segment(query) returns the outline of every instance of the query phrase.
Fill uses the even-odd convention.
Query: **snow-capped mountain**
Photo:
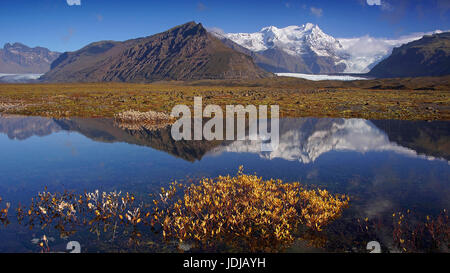
[[[316,25],[309,23],[299,26],[290,26],[283,28],[272,26],[262,28],[259,32],[251,33],[212,33],[223,40],[229,40],[254,53],[253,58],[258,65],[272,72],[306,73],[311,74],[344,72],[349,73],[366,73],[380,61],[388,56],[394,48],[421,38],[426,34],[441,33],[439,30],[426,33],[415,33],[410,35],[402,36],[397,39],[375,38],[367,36],[352,38],[335,38],[325,33]]]
[[[290,26],[283,28],[279,28],[272,26],[262,28],[261,31],[254,33],[236,33],[224,34],[224,36],[241,45],[250,50],[257,52],[264,51],[271,48],[279,48],[291,55],[297,56],[299,55],[310,54],[311,51],[320,56],[334,57],[337,51],[343,48],[339,41],[326,34],[316,25],[309,23],[301,26]]]
[[[216,34],[219,38],[228,39],[249,50],[263,56],[264,61],[258,60],[263,67],[274,72],[320,73],[341,72],[346,68],[342,64],[342,60],[347,58],[342,46],[338,40],[326,34],[316,25],[309,23],[300,26],[290,26],[283,28],[279,28],[272,26],[262,28],[261,31],[254,33],[240,33]]]

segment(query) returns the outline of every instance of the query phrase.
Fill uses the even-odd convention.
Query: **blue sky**
[[[374,37],[396,37],[416,32],[429,32],[437,29],[446,30],[450,29],[450,0],[444,0],[287,0],[229,0],[225,1],[211,0],[192,1],[188,0],[72,0],[16,0],[12,1],[2,1],[0,5],[0,45],[9,42],[21,42],[30,46],[42,46],[58,51],[70,51],[79,49],[89,43],[100,40],[122,40],[151,35],[189,21],[201,22],[205,26],[219,28],[227,32],[255,32],[266,26],[273,25],[281,28],[290,25],[299,25],[309,22],[318,24],[324,32],[335,37],[356,37],[367,35]]]

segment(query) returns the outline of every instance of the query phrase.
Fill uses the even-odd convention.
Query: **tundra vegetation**
[[[444,209],[434,216],[420,214],[407,208],[406,210],[396,211],[383,219],[379,217],[357,219],[357,229],[353,232],[358,233],[363,233],[367,241],[382,237],[386,235],[390,237],[391,248],[397,252],[411,253],[426,252],[439,252],[448,253],[450,250],[450,223],[447,209]],[[382,230],[387,226],[389,227],[388,232]]]
[[[165,209],[159,211],[154,217],[162,220],[163,236],[167,238],[175,238],[182,242],[187,241],[203,248],[213,247],[219,242],[233,247],[242,251],[263,251],[267,252],[278,251],[290,245],[295,241],[299,225],[303,225],[308,229],[319,232],[328,224],[339,217],[344,209],[348,206],[349,197],[344,195],[334,195],[325,190],[317,189],[307,190],[302,188],[298,182],[290,183],[284,183],[280,180],[265,180],[255,175],[242,174],[242,166],[236,176],[220,176],[215,179],[206,178],[200,181],[198,185],[193,184],[187,187],[182,198],[169,203],[166,199],[174,195],[176,187],[172,186],[167,192],[163,192],[163,199],[154,204],[165,204]]]
[[[166,127],[174,122],[176,120],[168,114],[153,111],[141,112],[132,110],[128,110],[114,115],[114,120],[115,124],[120,128],[131,130],[139,130],[143,128],[150,130],[155,130]]]
[[[373,80],[346,82],[329,81],[313,82],[301,79],[281,77],[249,81],[232,81],[211,80],[180,82],[157,82],[149,84],[115,83],[71,83],[49,84],[0,84],[0,112],[14,114],[54,117],[112,117],[123,112],[131,110],[142,112],[154,111],[169,114],[175,105],[182,104],[193,107],[194,97],[199,96],[203,98],[203,104],[213,104],[221,106],[224,110],[225,105],[280,105],[280,117],[331,117],[377,119],[426,120],[450,120],[450,76],[447,77],[404,79]]]

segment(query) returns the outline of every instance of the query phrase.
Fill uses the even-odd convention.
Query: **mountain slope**
[[[450,74],[450,32],[446,32],[446,33],[427,35],[420,40],[414,41],[394,49],[391,55],[386,59],[377,64],[369,73],[370,76],[389,78],[396,77],[409,77],[432,76],[442,76]]]
[[[347,56],[342,50],[342,46],[339,41],[326,34],[316,25],[308,23],[301,26],[289,26],[285,28],[279,28],[272,26],[266,27],[255,33],[244,33],[214,34],[223,40],[228,39],[254,53],[253,58],[258,65],[272,72],[316,73],[330,73],[343,72],[347,66],[342,62]]]
[[[15,44],[6,43],[3,49],[0,49],[0,73],[17,74],[23,74],[28,73],[41,74],[47,72],[50,68],[50,64],[56,59],[57,59],[60,53],[51,51],[45,48],[41,47],[37,47],[31,48],[27,46],[20,43],[13,43]]]
[[[226,46],[218,39],[208,33],[201,24],[190,22],[152,36],[130,40],[122,42],[104,41],[91,44],[77,51],[64,53],[52,64],[51,70],[42,77],[44,81],[67,82],[99,82],[106,81],[145,82],[163,80],[221,79],[254,79],[266,77],[273,75],[256,66],[250,57]]]

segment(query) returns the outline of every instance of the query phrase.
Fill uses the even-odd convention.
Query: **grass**
[[[253,81],[212,81],[176,82],[161,82],[149,84],[114,83],[78,83],[56,84],[0,84],[0,112],[36,116],[61,117],[112,117],[116,114],[129,110],[145,112],[150,110],[169,114],[173,106],[182,103],[192,107],[194,95],[203,97],[203,105],[216,104],[223,107],[229,104],[280,105],[280,117],[330,117],[380,119],[423,120],[450,120],[450,77],[438,78],[422,78],[418,80],[405,79],[399,80],[383,80],[357,81],[345,83],[332,81],[312,82],[300,79],[280,78]]]

